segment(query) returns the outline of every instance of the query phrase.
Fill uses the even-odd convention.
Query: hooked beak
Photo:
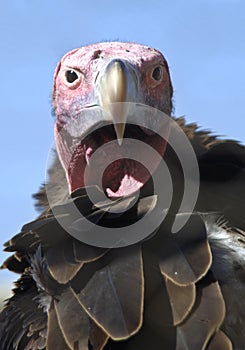
[[[136,75],[131,67],[121,59],[114,59],[108,64],[100,75],[98,83],[99,101],[105,115],[105,118],[113,122],[119,146],[122,144],[127,119],[129,106],[124,102],[136,102],[138,99],[138,91]]]

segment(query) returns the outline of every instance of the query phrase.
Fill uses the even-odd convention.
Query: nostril
[[[102,58],[101,55],[102,51],[100,50],[96,50],[93,55],[92,59],[97,59]]]

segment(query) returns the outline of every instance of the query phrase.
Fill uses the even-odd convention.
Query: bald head
[[[74,99],[78,99],[82,106],[100,104],[100,98],[96,89],[101,78],[113,60],[120,60],[132,74],[131,78],[137,85],[137,96],[127,96],[127,101],[123,102],[131,101],[134,98],[141,102],[161,110],[168,115],[171,114],[172,105],[171,101],[172,95],[172,87],[170,79],[168,65],[163,55],[158,51],[152,48],[142,45],[132,43],[110,42],[104,42],[91,45],[76,49],[67,53],[60,61],[56,70],[54,79],[53,96],[53,100],[55,111],[58,107],[57,116],[62,113],[62,108],[69,113],[69,102],[73,103]],[[132,82],[128,80],[128,85]]]

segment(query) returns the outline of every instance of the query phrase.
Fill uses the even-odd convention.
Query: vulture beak
[[[120,59],[114,59],[109,62],[103,71],[99,74],[98,84],[99,102],[103,110],[105,119],[113,122],[119,145],[122,145],[123,138],[129,110],[129,106],[124,102],[134,102],[138,100],[138,91],[136,74],[135,73],[128,63]]]

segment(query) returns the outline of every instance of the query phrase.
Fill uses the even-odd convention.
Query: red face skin
[[[89,132],[93,126],[90,116],[86,119],[84,111],[93,106],[101,106],[103,100],[110,98],[111,91],[105,82],[109,81],[114,88],[114,82],[107,77],[109,64],[114,60],[120,60],[121,64],[130,74],[126,72],[126,83],[127,87],[125,95],[120,94],[120,99],[112,102],[135,102],[154,107],[170,116],[172,107],[172,88],[167,63],[161,53],[151,48],[141,45],[130,43],[107,42],[95,44],[71,51],[62,58],[55,72],[53,94],[53,105],[56,116],[55,133],[56,144],[59,157],[66,173],[69,188],[70,192],[86,185],[84,177],[85,169],[92,154],[107,142],[116,139],[116,133],[113,125],[106,126],[93,132]],[[114,197],[127,195],[137,190],[146,183],[150,176],[149,171],[137,161],[126,159],[119,159],[107,167],[103,175],[102,187],[109,197]],[[124,137],[140,140],[151,146],[163,157],[166,146],[166,141],[158,135],[137,126],[126,125]],[[97,174],[110,155],[116,155],[123,158],[126,147],[130,147],[130,143],[124,141],[121,146],[115,144],[108,148],[105,155],[103,150],[96,165],[98,171],[88,168],[89,185],[98,185]],[[144,158],[148,156],[139,150],[139,157],[144,165]],[[151,168],[151,172],[159,165],[154,163]],[[105,81],[102,86],[101,79]],[[163,134],[167,136],[168,130]],[[101,120],[103,127],[103,116]]]

